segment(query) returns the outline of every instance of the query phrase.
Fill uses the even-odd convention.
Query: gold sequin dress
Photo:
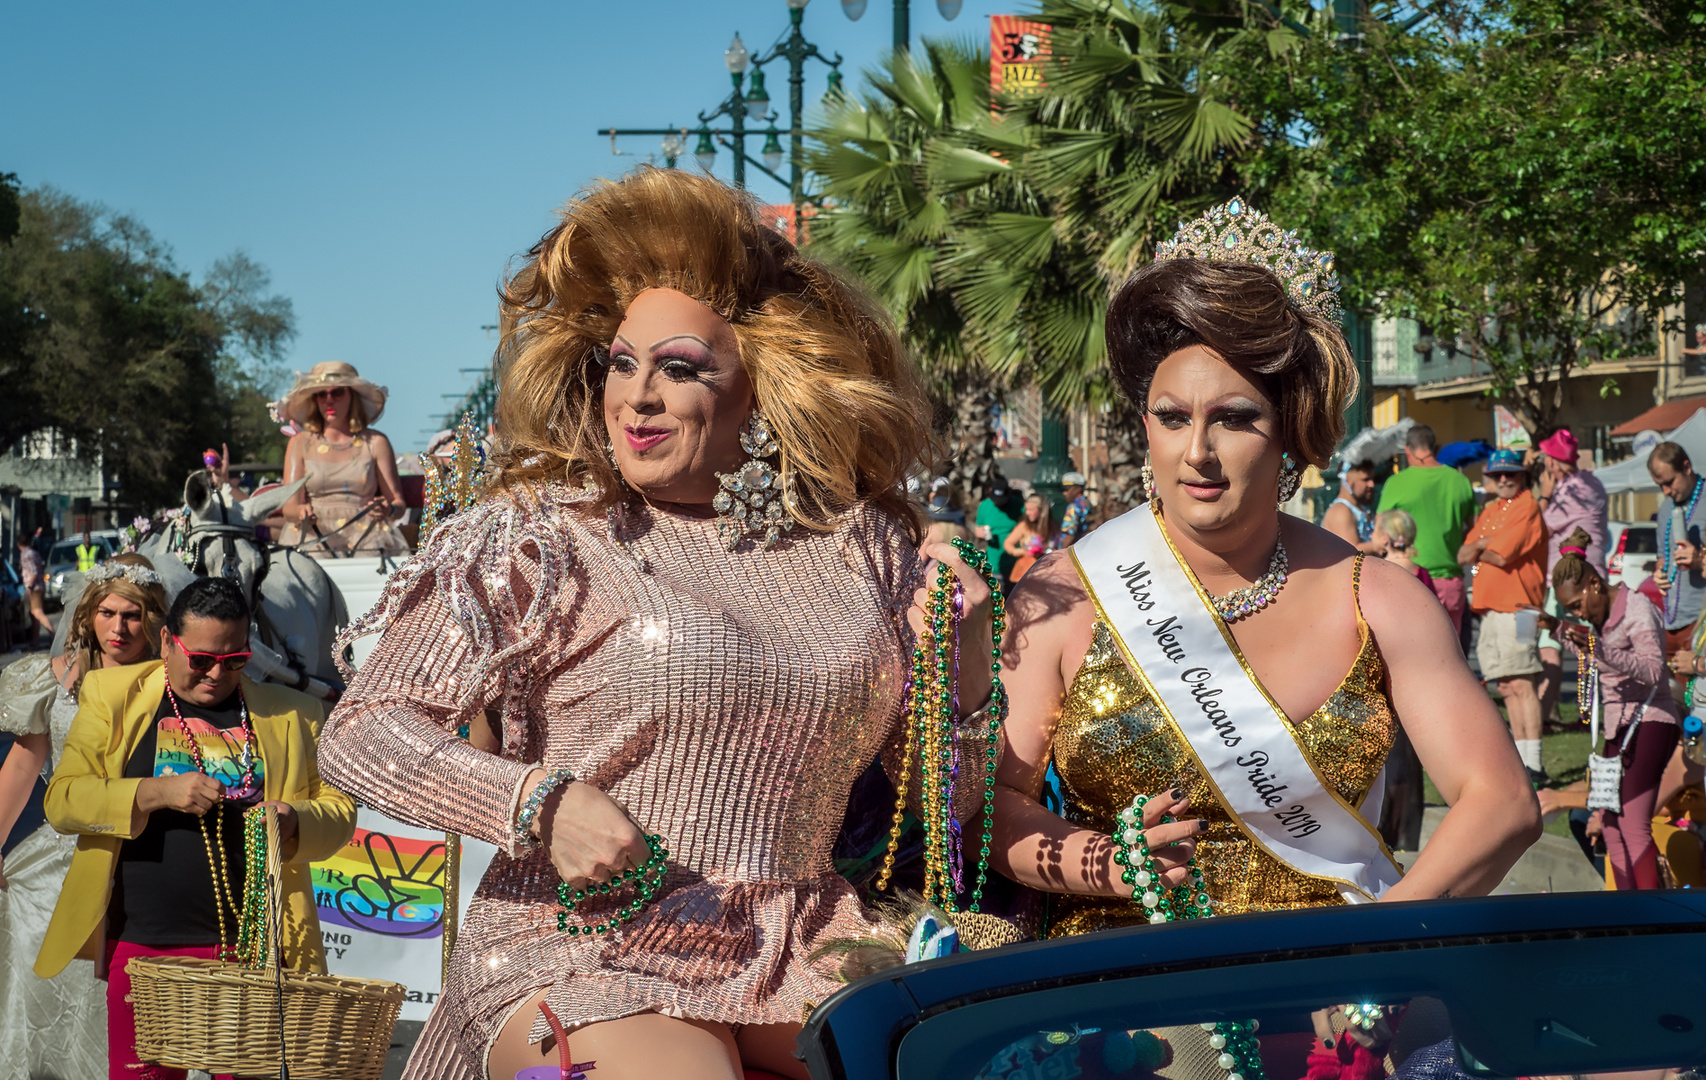
[[[1208,821],[1210,829],[1198,842],[1197,855],[1216,914],[1225,914],[1342,904],[1344,900],[1332,882],[1302,874],[1254,845],[1236,826],[1210,790],[1181,735],[1126,664],[1107,624],[1098,616],[1089,651],[1068,692],[1053,743],[1053,761],[1063,785],[1066,818],[1084,827],[1111,834],[1119,813],[1138,793],[1155,794],[1177,783],[1192,800],[1192,812]],[[1348,673],[1321,707],[1292,728],[1321,776],[1352,806],[1360,806],[1378,778],[1399,727],[1384,686],[1385,670],[1381,654],[1358,608],[1360,649]],[[1056,894],[1047,936],[1062,937],[1148,922],[1143,909],[1127,899]]]
[[[553,485],[530,499],[495,498],[442,524],[426,550],[395,575],[380,606],[347,634],[384,626],[384,636],[326,723],[319,765],[330,782],[403,821],[485,839],[502,847],[462,920],[450,976],[406,1075],[416,1077],[481,1076],[491,1041],[517,1003],[548,987],[552,1009],[571,1026],[649,1011],[734,1024],[795,1023],[840,984],[807,958],[828,941],[868,935],[872,923],[830,859],[853,781],[878,752],[898,743],[909,635],[904,618],[919,572],[917,551],[897,521],[869,507],[857,508],[831,533],[800,530],[775,550],[723,550],[713,521],[679,518],[635,505],[590,518],[569,489]],[[510,824],[532,764],[568,768],[624,805],[646,831],[662,834],[671,853],[664,891],[619,933],[594,938],[557,931],[556,873],[544,852],[514,848]],[[453,734],[480,707],[502,711],[503,754],[483,754]],[[624,895],[582,906],[587,924],[605,919]]]

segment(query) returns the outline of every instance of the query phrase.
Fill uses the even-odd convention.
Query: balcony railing
[[[1416,372],[1416,381],[1418,385],[1474,379],[1489,376],[1491,369],[1487,364],[1461,352],[1448,353],[1443,349],[1435,349],[1430,353],[1417,353]]]

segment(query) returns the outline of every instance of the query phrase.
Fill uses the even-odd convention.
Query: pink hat
[[[1565,428],[1557,431],[1539,444],[1540,450],[1550,457],[1573,466],[1577,463],[1579,446],[1577,439],[1569,429]]]

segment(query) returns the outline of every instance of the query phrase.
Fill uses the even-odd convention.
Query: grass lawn
[[[1562,702],[1559,707],[1560,720],[1566,725],[1562,731],[1542,734],[1542,764],[1552,787],[1564,787],[1584,777],[1589,749],[1588,728],[1576,722],[1577,714],[1574,702]],[[1559,814],[1545,826],[1547,832],[1566,837],[1570,836],[1567,815]],[[1424,775],[1424,796],[1428,805],[1445,805],[1431,779]]]

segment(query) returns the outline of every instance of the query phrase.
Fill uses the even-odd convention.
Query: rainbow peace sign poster
[[[312,881],[329,970],[335,974],[400,981],[407,989],[401,1015],[404,1019],[425,1020],[440,991],[443,924],[445,835],[406,825],[364,806],[359,808],[354,837],[335,856],[311,866]],[[489,844],[463,839],[459,893],[463,911],[496,849]]]

